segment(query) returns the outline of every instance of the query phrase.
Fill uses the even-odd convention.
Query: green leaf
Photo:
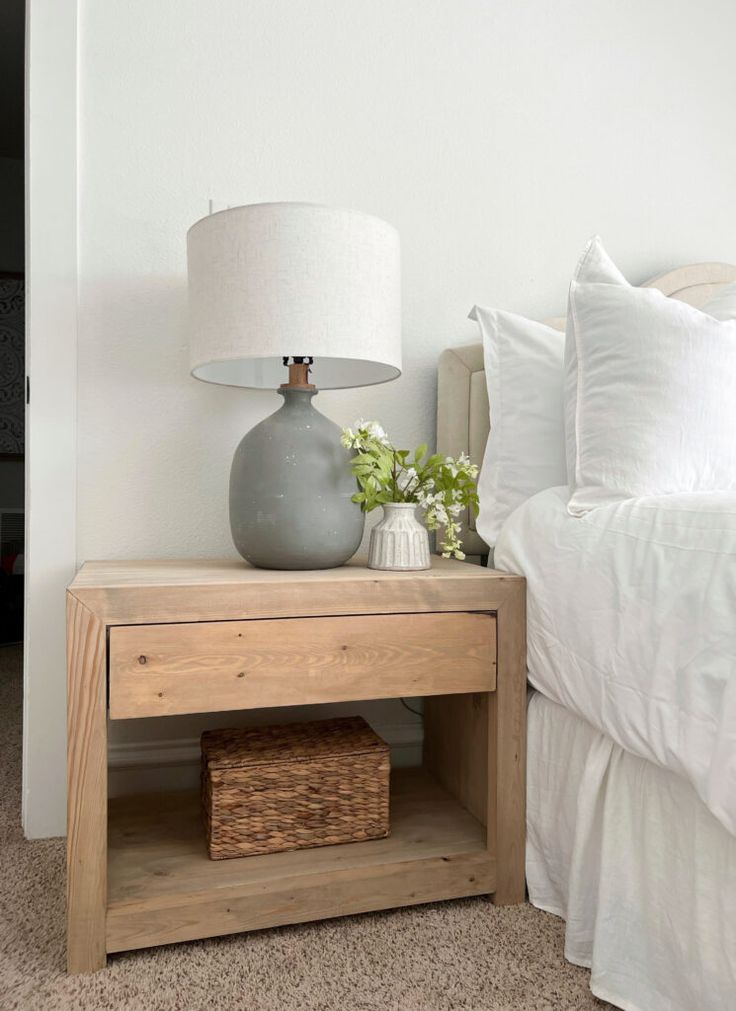
[[[427,454],[428,448],[427,444],[421,444],[415,451],[414,458],[415,464],[420,462]]]

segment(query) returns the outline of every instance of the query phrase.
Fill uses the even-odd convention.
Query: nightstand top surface
[[[246,585],[340,583],[459,579],[464,580],[519,579],[506,573],[438,556],[432,556],[432,569],[406,572],[382,571],[368,568],[364,559],[359,557],[338,568],[318,570],[274,570],[254,568],[244,561],[237,559],[127,560],[89,561],[84,563],[69,586],[71,592],[90,590],[113,590],[117,588],[222,585]]]
[[[513,594],[523,592],[524,579],[462,562],[435,557],[430,570],[406,572],[390,572],[368,569],[361,558],[337,569],[292,571],[258,569],[238,560],[95,561],[85,563],[69,587],[69,593],[107,625],[308,616],[451,611],[495,611]]]

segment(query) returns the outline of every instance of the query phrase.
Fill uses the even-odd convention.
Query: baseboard
[[[108,786],[110,797],[133,793],[196,788],[199,780],[200,746],[199,738],[180,738],[132,742],[111,742],[108,751]],[[398,724],[375,725],[374,729],[390,745],[392,766],[407,767],[421,764],[423,729],[420,721]]]

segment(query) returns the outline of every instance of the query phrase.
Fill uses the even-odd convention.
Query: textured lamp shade
[[[378,218],[356,211],[302,203],[272,203],[242,206],[213,214],[197,222],[188,232],[188,253],[191,372],[196,378],[215,383],[254,388],[278,388],[285,378],[283,356],[314,356],[310,380],[320,389],[355,387],[387,382],[401,373],[399,235],[393,227]]]

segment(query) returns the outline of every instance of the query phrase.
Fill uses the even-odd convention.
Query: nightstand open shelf
[[[119,798],[110,802],[108,865],[107,948],[109,952],[216,935],[468,895],[487,894],[495,890],[495,862],[487,850],[485,828],[427,773],[420,769],[394,770],[391,787],[391,835],[386,839],[259,856],[213,861],[208,858],[196,794],[186,793]]]
[[[70,973],[103,968],[109,952],[476,894],[492,894],[496,903],[524,901],[525,757],[525,584],[522,578],[436,558],[430,570],[404,573],[370,571],[357,561],[335,570],[288,572],[252,569],[241,562],[93,562],[84,565],[68,590],[68,734],[67,947]],[[107,720],[404,697],[424,696],[424,769],[397,770],[392,779],[391,835],[387,839],[221,861],[209,860],[195,795],[157,794],[109,801],[107,795]]]

